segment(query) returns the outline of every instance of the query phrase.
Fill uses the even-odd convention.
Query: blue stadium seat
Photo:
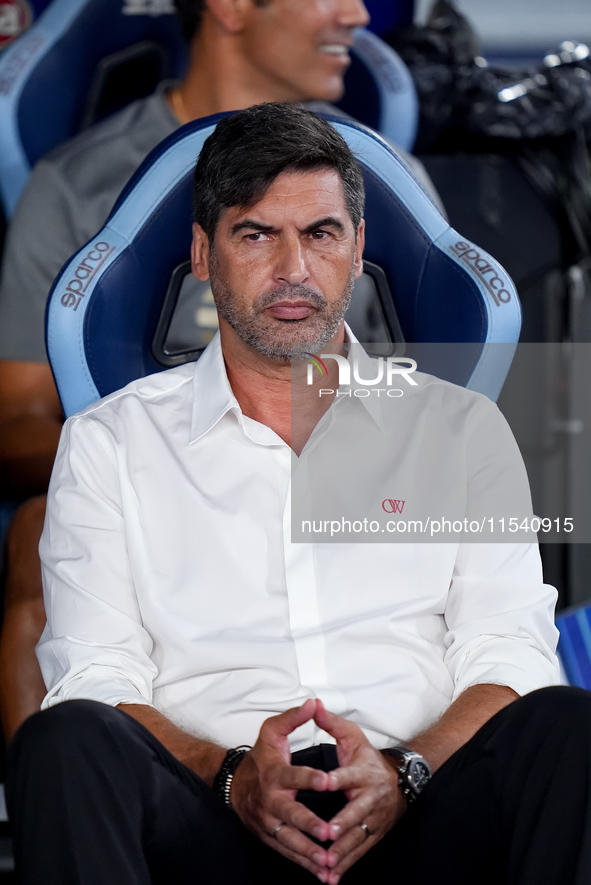
[[[570,609],[559,614],[556,619],[556,624],[560,632],[558,653],[564,672],[569,684],[591,690],[591,604]]]
[[[166,294],[177,271],[187,263],[191,239],[191,191],[193,166],[203,143],[221,117],[217,116],[190,123],[169,137],[150,154],[125,189],[104,228],[67,263],[55,283],[48,303],[46,332],[48,353],[66,416],[135,379],[161,370],[164,366],[154,347]],[[361,125],[328,117],[360,159],[367,190],[367,242],[365,258],[384,273],[389,302],[381,304],[388,315],[394,307],[406,342],[471,342],[458,361],[446,361],[442,376],[496,398],[506,376],[520,332],[520,306],[514,286],[503,269],[492,258],[451,229],[422,188],[381,137]],[[420,368],[437,372],[437,367],[418,363]]]
[[[365,29],[358,29],[351,54],[352,62],[345,76],[345,95],[337,105],[352,117],[379,132],[390,141],[411,153],[416,138],[419,118],[419,105],[415,86],[407,67],[398,54],[376,35]]]
[[[54,0],[28,31],[0,56],[0,201],[9,220],[34,164],[44,153],[136,98],[151,93],[159,79],[183,76],[188,53],[174,11],[173,0]],[[380,132],[406,150],[411,150],[416,136],[419,106],[410,73],[395,52],[371,32],[361,29],[357,32],[350,70],[346,74],[346,95],[341,105],[344,111]]]
[[[33,165],[42,155],[94,122],[153,90],[160,78],[181,76],[186,66],[187,50],[171,0],[54,0],[27,32],[13,43],[0,57],[0,197],[6,216],[10,218]]]
[[[371,18],[369,27],[375,34],[382,35],[391,28],[411,25],[414,17],[414,0],[370,0],[363,0]]]

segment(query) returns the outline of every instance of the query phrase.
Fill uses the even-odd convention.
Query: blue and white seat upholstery
[[[150,154],[125,189],[104,228],[69,261],[54,284],[47,311],[47,349],[65,413],[69,415],[139,377],[161,370],[164,366],[154,353],[154,342],[172,276],[188,261],[191,238],[191,192],[193,167],[203,143],[221,117],[217,116],[190,123],[168,138]],[[516,291],[505,271],[489,256],[452,230],[413,176],[379,136],[362,126],[328,117],[361,161],[367,192],[366,216],[367,238],[365,258],[383,270],[391,303],[382,305],[386,316],[394,306],[406,342],[470,342],[460,359],[444,362],[443,377],[496,398],[503,383],[519,336],[521,311]],[[196,352],[183,358],[197,358]]]
[[[365,29],[357,29],[351,53],[352,62],[345,76],[345,94],[338,106],[352,117],[379,132],[387,139],[408,152],[412,151],[417,133],[419,114],[419,105],[416,90],[408,69],[398,54],[376,35]]]
[[[182,76],[186,66],[187,48],[174,11],[173,0],[54,0],[27,32],[0,56],[0,198],[6,217],[10,218],[33,166],[40,157],[84,128],[135,99],[152,91],[159,79]]]
[[[560,632],[558,652],[565,677],[569,684],[591,690],[591,603],[561,612],[556,619],[556,625]]]
[[[173,0],[54,0],[29,30],[0,56],[0,198],[6,218],[10,218],[34,164],[46,152],[136,98],[151,93],[159,79],[183,76],[188,53],[174,11]],[[371,32],[361,29],[356,33],[352,64],[346,76],[346,95],[340,106],[353,117],[375,128],[404,149],[411,150],[416,135],[419,105],[409,72],[395,52]]]

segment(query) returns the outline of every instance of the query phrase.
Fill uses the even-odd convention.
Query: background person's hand
[[[296,800],[296,792],[303,789],[321,792],[328,789],[328,773],[305,766],[292,766],[288,734],[315,716],[318,701],[309,698],[301,707],[290,709],[279,715],[268,718],[263,724],[254,747],[246,755],[236,770],[231,789],[232,805],[245,826],[266,844],[310,871],[323,882],[327,882],[329,875],[329,853],[305,834],[310,834],[322,842],[335,839],[334,830],[323,820]],[[284,824],[275,836],[274,831],[278,824]]]
[[[339,834],[330,836],[335,840],[329,851],[328,865],[331,869],[326,880],[330,885],[337,885],[342,875],[389,831],[406,810],[406,801],[399,788],[397,771],[381,753],[369,743],[359,726],[327,711],[318,700],[314,718],[317,725],[336,739],[340,767],[328,773],[329,790],[343,790],[348,800],[348,804],[329,821],[334,834],[335,828]],[[362,823],[367,825],[367,832],[361,828]]]

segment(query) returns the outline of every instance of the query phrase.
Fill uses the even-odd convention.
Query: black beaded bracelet
[[[215,777],[213,785],[213,789],[216,794],[221,797],[228,807],[232,808],[231,797],[230,795],[232,782],[235,772],[243,757],[252,747],[248,745],[243,745],[237,748],[233,748],[228,750],[222,764]]]

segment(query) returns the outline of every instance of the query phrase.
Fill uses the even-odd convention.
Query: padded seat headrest
[[[150,349],[172,271],[189,257],[191,237],[191,198],[194,164],[203,144],[223,114],[189,124],[171,136],[152,152],[123,192],[105,227],[66,265],[54,286],[47,314],[47,347],[64,407],[68,415],[134,379],[161,370]],[[443,218],[417,180],[379,136],[363,126],[328,116],[360,161],[366,185],[366,258],[384,270],[406,342],[465,342],[475,345],[445,367],[443,377],[496,398],[507,373],[520,332],[520,307],[515,288],[505,271],[489,256],[455,232]]]

